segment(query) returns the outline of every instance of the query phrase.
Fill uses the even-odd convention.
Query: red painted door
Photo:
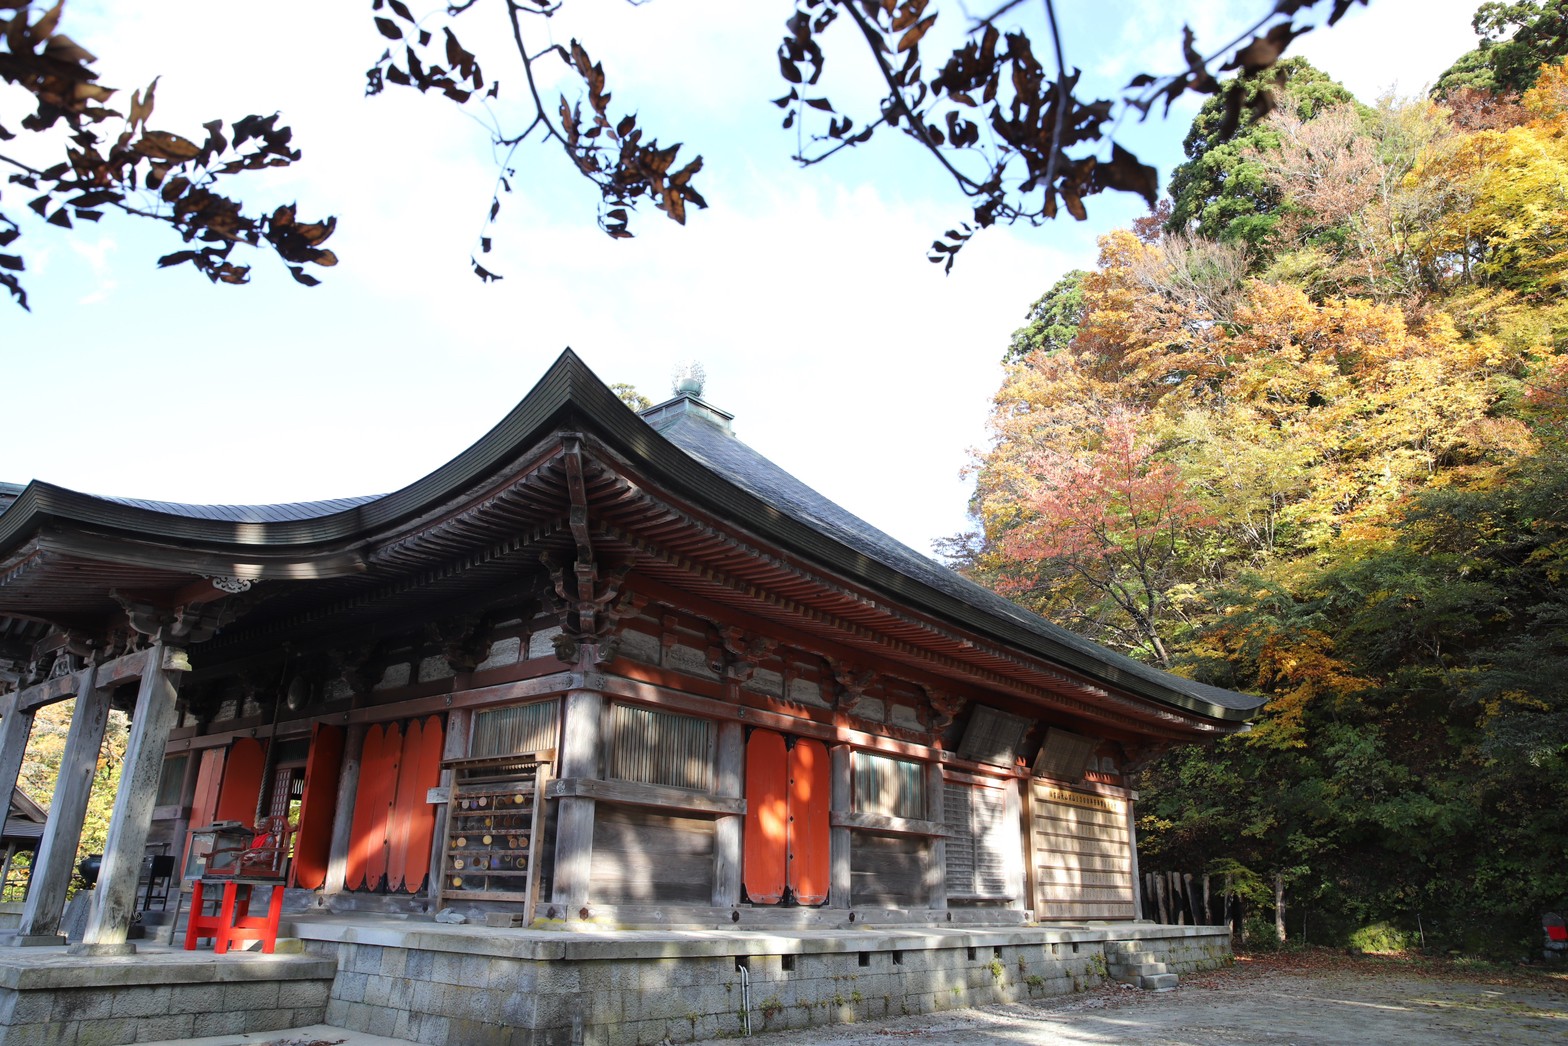
[[[747,806],[743,842],[743,881],[747,895],[753,904],[776,904],[782,900],[787,881],[788,789],[788,756],[783,735],[767,730],[754,730],[747,741],[745,798]]]
[[[830,800],[831,788],[829,755],[824,745],[816,740],[798,739],[789,752],[788,861],[788,883],[799,905],[817,905],[827,902],[830,882]]]
[[[361,889],[364,885],[372,847],[379,849],[384,846],[385,805],[384,796],[389,784],[385,780],[382,752],[386,732],[380,724],[367,727],[360,760],[360,772],[352,815],[349,850],[347,857],[345,884],[348,889]]]
[[[364,764],[361,774],[369,774],[373,780],[370,817],[366,846],[365,880],[367,889],[376,889],[389,870],[390,846],[390,824],[399,773],[403,757],[403,738],[401,728],[395,723],[386,725],[377,765]]]
[[[315,724],[308,757],[292,867],[295,886],[310,889],[318,888],[325,882],[332,826],[335,813],[345,731],[341,727]]]
[[[417,754],[411,740],[405,743],[405,759],[417,758],[417,770],[409,775],[411,791],[409,795],[410,811],[407,823],[407,854],[404,871],[404,890],[409,893],[417,893],[429,871],[434,834],[435,808],[427,801],[429,790],[439,784],[444,743],[443,725],[439,716],[432,716],[423,721]],[[399,803],[403,803],[402,783],[400,779]]]
[[[246,826],[255,824],[265,762],[265,749],[261,742],[251,738],[239,738],[231,745],[225,764],[222,784],[213,817],[215,821],[237,821]]]

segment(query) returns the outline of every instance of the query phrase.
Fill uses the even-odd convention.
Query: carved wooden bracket
[[[329,673],[342,680],[355,696],[362,696],[370,692],[383,676],[390,660],[383,645],[379,643],[371,643],[362,645],[336,648],[329,655]]]
[[[470,672],[489,657],[493,624],[492,615],[487,612],[468,614],[431,622],[428,627],[430,637],[441,644],[443,657],[453,672]]]
[[[555,641],[557,655],[563,662],[575,663],[584,647],[594,645],[597,662],[613,659],[615,645],[609,641],[615,625],[621,618],[639,611],[647,602],[642,596],[623,590],[629,566],[610,567],[602,577],[597,563],[578,560],[569,568],[556,557],[546,553],[539,558],[549,573],[554,597],[548,602],[559,621],[562,633]]]
[[[937,688],[924,687],[930,711],[925,725],[934,733],[943,731],[954,721],[968,703],[968,699]]]
[[[834,701],[835,707],[846,712],[852,712],[855,705],[865,697],[865,693],[877,680],[876,671],[869,669],[860,669],[856,666],[830,658],[825,658],[837,685]]]
[[[111,589],[110,594],[123,609],[130,628],[142,636],[183,646],[208,640],[225,626],[253,607],[258,600],[249,593],[199,602],[193,600],[172,606],[157,605],[140,596]]]
[[[777,640],[767,637],[748,633],[737,626],[719,630],[719,634],[725,650],[730,656],[724,670],[725,676],[738,683],[744,683],[751,679],[759,663],[774,651],[778,645]]]

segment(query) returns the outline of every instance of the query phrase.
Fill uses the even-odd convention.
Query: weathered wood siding
[[[1129,805],[1125,800],[1061,787],[1035,778],[1030,783],[1028,811],[1031,858],[1031,886],[1036,916],[1043,920],[1136,919],[1128,822]]]
[[[930,893],[926,880],[930,865],[928,840],[917,836],[883,835],[857,831],[852,833],[851,848],[850,902],[852,906],[877,906],[903,908],[920,908],[928,905]]]
[[[592,902],[607,904],[638,904],[661,903],[708,904],[711,899],[714,863],[714,823],[712,819],[675,816],[600,803],[595,814],[589,896]]]

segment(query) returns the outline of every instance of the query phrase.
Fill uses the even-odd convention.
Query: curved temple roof
[[[582,433],[635,466],[645,482],[655,482],[714,519],[723,520],[852,585],[948,625],[986,637],[1015,654],[1061,668],[1110,690],[1224,723],[1239,724],[1264,703],[1262,699],[1177,677],[1099,646],[1026,611],[900,543],[823,497],[731,434],[728,415],[687,394],[636,416],[568,349],[517,407],[480,441],[431,474],[392,494],[280,505],[206,506],[91,496],[37,481],[24,488],[0,483],[0,615],[41,618],[50,598],[47,583],[23,591],[13,586],[49,553],[99,565],[98,584],[131,588],[157,572],[304,579],[348,576],[365,570],[372,550],[483,496],[500,478],[516,474],[541,441],[567,433]]]

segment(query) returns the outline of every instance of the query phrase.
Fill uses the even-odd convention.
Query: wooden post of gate
[[[30,886],[14,941],[18,945],[61,945],[66,943],[59,929],[108,716],[112,691],[95,687],[97,668],[90,666],[77,675],[75,704],[45,828],[35,859]]]
[[[107,835],[98,882],[82,941],[71,949],[74,954],[106,955],[135,953],[136,947],[126,939],[136,908],[137,885],[169,734],[177,718],[177,686],[180,675],[190,667],[183,650],[155,642],[144,665],[120,780]]]

